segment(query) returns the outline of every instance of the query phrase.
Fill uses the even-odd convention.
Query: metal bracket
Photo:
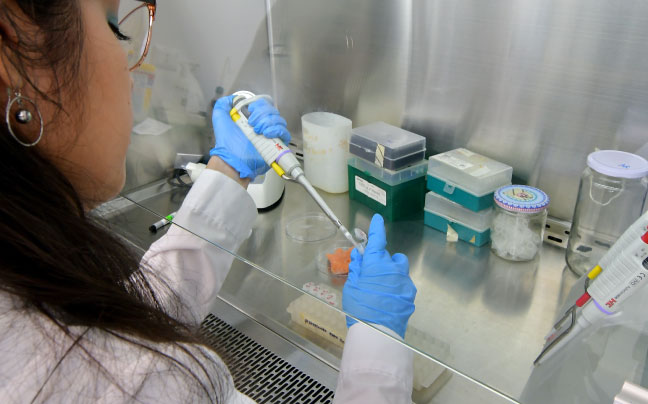
[[[554,245],[562,248],[566,248],[570,234],[571,224],[570,222],[551,217],[548,217],[545,228],[544,237],[544,242],[548,244]]]

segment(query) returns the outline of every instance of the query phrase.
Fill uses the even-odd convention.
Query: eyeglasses
[[[121,41],[122,45],[128,56],[129,71],[133,71],[139,67],[144,61],[148,53],[151,39],[153,23],[155,19],[156,5],[156,0],[121,0],[120,9],[128,11],[119,18],[119,29],[121,33],[130,38],[129,40]]]

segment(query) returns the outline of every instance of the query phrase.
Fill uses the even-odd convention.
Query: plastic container
[[[494,194],[495,210],[491,227],[491,249],[499,257],[513,261],[526,261],[533,260],[538,254],[542,245],[549,201],[549,197],[541,190],[533,187],[522,185],[510,185],[499,188]]]
[[[424,223],[429,226],[445,233],[448,231],[448,227],[452,228],[458,235],[459,239],[477,246],[482,246],[490,241],[490,228],[493,210],[492,208],[475,212],[464,207],[444,197],[433,192],[427,192],[425,200],[425,206]]]
[[[581,178],[566,255],[568,266],[577,275],[582,275],[598,264],[600,259],[631,224],[641,215],[648,188],[648,162],[640,156],[616,150],[606,150],[591,153],[588,157],[587,164]]]
[[[151,107],[151,102],[154,82],[155,80],[156,69],[154,65],[148,63],[144,63],[137,69],[131,73],[132,81],[133,84],[131,94],[132,98],[131,98],[134,122],[140,122],[148,117]]]
[[[346,165],[349,155],[349,138],[351,133],[352,121],[342,116],[326,112],[312,112],[302,116],[303,150],[305,175],[314,186],[330,193],[340,193],[348,191],[348,185],[346,177]]]
[[[381,122],[377,122],[371,124],[353,129],[349,146],[350,153],[373,163],[377,166],[392,170],[398,170],[408,166],[419,162],[425,158],[425,138],[421,136],[394,126]]]
[[[430,157],[428,169],[427,188],[473,211],[477,211],[491,207],[493,203],[493,192],[500,187],[511,183],[512,173],[512,167],[497,161],[462,148],[460,148]]]
[[[360,202],[368,206],[388,220],[395,220],[421,212],[423,208],[425,196],[425,175],[427,168],[426,160],[405,169],[397,171],[393,171],[378,167],[368,161],[355,157],[350,157],[348,164],[349,198]]]

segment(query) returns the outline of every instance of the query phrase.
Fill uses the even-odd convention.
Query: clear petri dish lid
[[[292,218],[286,225],[285,231],[287,236],[294,241],[306,243],[315,242],[320,242],[331,238],[336,234],[337,229],[330,219],[322,213],[309,213]]]

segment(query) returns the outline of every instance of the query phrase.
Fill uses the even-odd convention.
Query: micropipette
[[[534,362],[535,366],[546,360],[590,326],[618,312],[625,301],[645,285],[648,281],[648,232],[643,224],[643,235],[637,235],[636,226],[632,225],[602,259],[601,263],[607,264],[603,271],[590,282],[586,291],[556,324],[547,338],[547,344]],[[625,234],[633,234],[632,239],[627,238]],[[643,217],[636,222],[644,221]]]
[[[307,192],[332,222],[355,247],[359,253],[364,254],[364,249],[361,243],[357,242],[307,179],[299,162],[290,149],[278,138],[271,139],[258,135],[248,123],[249,112],[246,105],[263,98],[272,103],[271,97],[264,95],[256,95],[248,91],[239,91],[234,93],[233,107],[230,113],[232,119],[250,141],[265,161],[281,178],[301,184]]]

